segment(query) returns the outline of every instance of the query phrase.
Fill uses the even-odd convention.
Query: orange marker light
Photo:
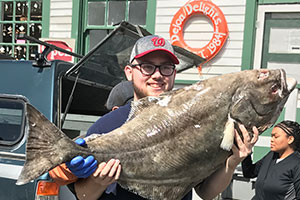
[[[43,181],[39,181],[37,185],[37,190],[36,194],[38,195],[45,196],[49,196],[58,195],[59,193],[59,187],[55,182]]]

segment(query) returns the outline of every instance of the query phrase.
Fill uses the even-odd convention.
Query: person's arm
[[[96,200],[101,196],[108,186],[117,180],[118,180],[121,172],[121,167],[120,162],[119,160],[111,159],[106,163],[104,162],[100,163],[96,171],[89,177],[85,179],[81,179],[75,183],[75,187],[76,195],[79,200]]]
[[[248,155],[242,162],[242,168],[243,176],[246,178],[255,178],[257,175],[257,173],[255,169],[256,169],[256,164],[253,164],[253,162],[251,156],[252,155]]]
[[[235,138],[237,146],[233,145],[232,149],[233,155],[229,156],[223,166],[206,179],[200,184],[195,187],[196,193],[203,199],[212,199],[225,190],[232,180],[232,176],[238,164],[246,157],[251,153],[252,149],[258,138],[258,131],[256,127],[253,127],[253,132],[254,134],[251,140],[248,132],[243,125],[238,125],[243,135],[244,140],[243,141],[235,129]]]
[[[255,178],[257,177],[259,172],[262,165],[265,161],[268,154],[256,162],[254,164],[251,157],[251,155],[248,155],[242,162],[242,168],[243,176],[246,178]]]

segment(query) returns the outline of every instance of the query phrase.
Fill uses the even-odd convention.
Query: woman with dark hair
[[[257,178],[255,186],[255,195],[252,199],[259,200],[274,200],[278,199],[283,200],[291,200],[300,199],[300,155],[299,151],[300,145],[300,125],[296,122],[286,120],[279,123],[273,128],[271,136],[271,151],[265,156],[254,164],[252,162],[251,155],[245,158],[242,164],[243,175],[247,178]]]

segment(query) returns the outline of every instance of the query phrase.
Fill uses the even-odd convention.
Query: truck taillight
[[[58,200],[59,190],[59,186],[54,182],[53,182],[42,180],[43,181],[38,181],[37,185],[36,196],[36,200]]]

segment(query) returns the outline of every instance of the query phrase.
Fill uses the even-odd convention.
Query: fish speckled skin
[[[31,106],[27,104],[27,116],[29,123],[28,129],[29,133],[27,145],[27,158],[17,184],[24,184],[36,178],[56,166],[71,159],[77,155],[94,155],[99,162],[115,158],[121,160],[122,170],[119,182],[120,185],[146,198],[154,200],[179,200],[196,185],[219,168],[230,154],[230,149],[233,143],[234,137],[233,122],[243,123],[250,133],[253,125],[259,129],[260,133],[275,123],[290,93],[296,87],[296,82],[293,78],[286,81],[284,70],[249,70],[215,77],[178,90],[165,93],[157,97],[147,97],[132,103],[132,109],[128,121],[121,127],[106,135],[92,135],[86,139],[87,148],[80,147],[67,137],[36,110]]]

